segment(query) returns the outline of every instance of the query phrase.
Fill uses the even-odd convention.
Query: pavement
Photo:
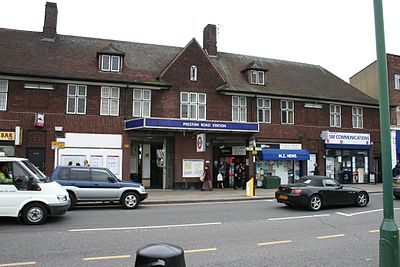
[[[274,199],[274,196],[276,189],[272,189],[256,188],[255,192],[255,196],[251,197],[246,196],[246,190],[238,189],[233,191],[233,188],[219,189],[214,188],[213,191],[204,191],[192,189],[183,190],[165,189],[147,189],[149,195],[147,199],[141,203],[142,205],[151,204],[159,204],[182,203],[212,202],[239,201],[253,200]],[[356,184],[351,186],[364,189],[369,193],[383,193],[382,183],[376,184]]]

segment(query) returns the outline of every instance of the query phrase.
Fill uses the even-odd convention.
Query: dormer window
[[[115,55],[101,55],[100,60],[101,71],[120,72],[121,70],[121,56]]]
[[[193,81],[197,81],[197,67],[194,65],[192,65],[190,69],[190,80]]]
[[[262,71],[251,70],[250,73],[250,83],[253,84],[264,85],[265,83],[265,73],[266,72]]]

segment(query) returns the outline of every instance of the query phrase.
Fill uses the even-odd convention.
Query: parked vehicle
[[[27,159],[11,157],[0,157],[0,216],[15,217],[22,218],[23,222],[27,224],[35,225],[44,223],[48,216],[65,215],[69,206],[68,192],[57,183],[53,182],[41,172],[31,163]]]
[[[393,194],[396,199],[400,199],[400,175],[399,175],[393,178]]]
[[[142,184],[126,181],[122,182],[107,168],[83,166],[57,166],[51,177],[52,180],[57,182],[63,186],[68,192],[71,201],[70,210],[74,207],[77,202],[103,202],[108,201],[114,202],[118,201],[124,207],[130,209],[134,209],[138,207],[139,203],[148,197],[148,194]]]
[[[316,211],[325,206],[332,205],[355,205],[361,207],[363,207],[367,205],[369,201],[369,195],[365,190],[354,187],[343,186],[335,180],[325,176],[304,176],[293,184],[279,186],[277,191],[275,193],[275,197],[278,202],[283,203],[289,206],[292,205],[304,206],[311,210]]]

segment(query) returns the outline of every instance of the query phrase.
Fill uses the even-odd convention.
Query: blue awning
[[[308,160],[310,159],[309,152],[306,150],[293,150],[273,149],[263,149],[260,154],[261,154],[261,158],[264,160]]]

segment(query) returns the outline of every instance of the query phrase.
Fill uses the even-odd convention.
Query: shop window
[[[180,115],[181,119],[204,120],[206,119],[206,94],[202,93],[186,92],[181,92],[180,99]]]
[[[335,105],[331,104],[330,107],[330,126],[333,127],[341,127],[341,106],[339,105]]]
[[[246,122],[247,120],[247,101],[246,97],[238,96],[232,96],[232,121],[239,122]]]
[[[294,124],[294,101],[285,100],[281,100],[280,105],[281,103],[281,124]]]
[[[141,89],[134,89],[133,92],[133,116],[136,117],[150,117],[151,115],[151,90]]]
[[[352,122],[353,128],[358,128],[362,129],[363,127],[363,111],[362,107],[352,107]]]
[[[105,86],[101,87],[101,98],[100,111],[100,115],[104,115],[117,116],[119,115],[119,106],[120,88],[116,87],[103,87]]]
[[[257,101],[257,118],[258,122],[265,123],[271,123],[271,101],[270,99],[262,98],[258,98]]]
[[[86,104],[87,88],[85,85],[69,84],[68,83],[67,92],[67,114],[86,114]]]

